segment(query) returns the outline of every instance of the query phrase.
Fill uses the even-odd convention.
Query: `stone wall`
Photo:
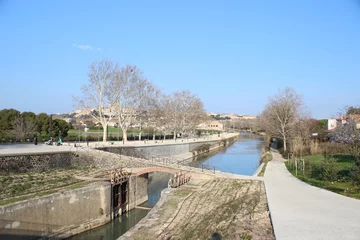
[[[58,152],[56,153],[33,153],[17,155],[7,156],[0,156],[0,172],[16,172],[20,173],[27,172],[37,172],[46,171],[52,169],[62,169],[71,167],[71,162],[72,156],[71,152]]]
[[[109,169],[121,167],[133,168],[146,167],[150,167],[154,165],[149,162],[145,160],[131,159],[127,157],[122,157],[119,155],[112,154],[104,152],[98,153],[100,152],[93,151],[89,152],[80,152],[73,155],[71,162],[72,166],[87,166],[91,165],[101,169]]]
[[[0,207],[0,239],[4,236],[20,235],[33,236],[48,236],[67,237],[103,224],[110,221],[110,206],[111,202],[110,195],[110,183],[94,183],[75,190],[70,190],[41,197],[39,197]]]
[[[101,169],[109,169],[117,167],[127,167],[131,168],[140,167],[149,167],[153,166],[151,163],[128,158],[126,157],[121,158],[121,156],[92,150],[87,152],[67,152],[45,153],[36,153],[16,155],[6,156],[0,156],[0,173],[16,173],[35,172],[39,172],[57,169],[66,169],[71,167],[94,166]]]

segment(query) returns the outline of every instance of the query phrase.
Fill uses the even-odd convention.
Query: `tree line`
[[[82,87],[82,96],[74,97],[75,106],[80,109],[89,109],[94,121],[100,123],[103,129],[103,141],[106,141],[107,133],[107,127],[111,121],[117,121],[117,125],[122,129],[123,141],[127,141],[127,129],[131,126],[137,125],[140,130],[139,139],[141,139],[142,129],[147,128],[154,129],[154,133],[173,134],[174,138],[179,134],[195,134],[195,129],[206,117],[202,100],[188,90],[179,91],[169,94],[164,93],[145,77],[142,71],[136,65],[128,65],[121,67],[115,62],[107,60],[102,61],[94,62],[89,66],[88,79],[88,83]]]
[[[4,109],[0,111],[0,140],[3,142],[18,142],[27,141],[28,139],[32,141],[35,136],[44,138],[57,137],[66,137],[69,129],[70,129],[72,125],[61,119],[54,119],[49,115],[45,113],[36,114],[32,112],[21,112],[15,109]]]

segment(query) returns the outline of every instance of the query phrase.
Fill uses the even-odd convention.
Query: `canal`
[[[216,170],[244,175],[252,175],[256,170],[260,164],[261,150],[264,143],[263,138],[249,133],[241,133],[240,138],[230,146],[228,147],[194,159],[191,165],[197,167],[206,166],[210,168],[215,167]],[[115,240],[131,228],[144,217],[148,214],[147,210],[134,209],[123,215],[117,218],[105,225],[69,238],[69,240]],[[149,173],[148,197],[148,201],[141,206],[143,206],[152,208],[160,198],[161,191],[167,187],[168,182],[170,175],[166,173]]]
[[[262,136],[257,135],[250,133],[242,132],[239,139],[227,148],[219,150],[220,151],[210,153],[209,155],[203,155],[195,159],[197,160],[191,163],[191,166],[197,167],[201,168],[202,166],[209,169],[213,169],[214,168],[223,172],[226,172],[243,175],[252,175],[256,170],[260,164],[262,147],[264,146],[264,140]]]

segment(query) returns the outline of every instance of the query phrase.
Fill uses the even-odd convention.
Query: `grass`
[[[267,163],[272,160],[272,156],[271,152],[267,152],[263,159],[263,162],[264,164],[261,170],[258,175],[259,176],[263,177],[267,166]]]
[[[286,162],[286,166],[290,173],[296,177],[301,180],[311,185],[331,191],[339,194],[358,199],[360,199],[360,189],[354,185],[351,181],[341,181],[339,180],[330,182],[330,181],[321,180],[316,176],[312,176],[308,169],[306,169],[304,174],[302,174],[302,171],[298,169],[298,175],[296,176],[296,172],[290,162]],[[352,156],[346,155],[336,155],[332,156],[335,160],[334,167],[339,171],[347,171],[353,167],[355,163],[354,162]],[[313,156],[308,156],[304,158],[305,161],[309,161],[310,166],[320,166],[324,158],[322,155],[315,155]]]
[[[187,189],[180,189],[182,190],[178,190],[174,192],[174,195],[177,196],[184,197],[188,195],[194,191]]]
[[[339,170],[341,170],[345,168],[351,168],[355,164],[352,156],[348,155],[333,155],[332,157],[336,160],[335,165]],[[311,164],[316,165],[320,165],[323,160],[324,160],[324,156],[320,155],[316,155],[312,156],[308,156],[304,157],[304,160],[308,160]]]

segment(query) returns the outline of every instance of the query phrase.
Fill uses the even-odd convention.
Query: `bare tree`
[[[284,150],[287,151],[287,142],[292,132],[296,127],[299,119],[301,119],[303,115],[302,109],[304,105],[303,102],[302,97],[296,93],[293,89],[289,88],[285,88],[284,90],[280,91],[274,97],[269,97],[269,101],[265,107],[261,115],[261,120],[263,127],[268,134],[274,137],[282,138],[284,145]]]
[[[89,80],[88,84],[82,87],[83,98],[75,97],[74,98],[75,105],[81,109],[91,109],[90,114],[96,121],[100,123],[103,128],[103,141],[106,141],[107,135],[107,127],[111,119],[113,119],[115,113],[112,109],[112,105],[114,104],[114,100],[112,92],[112,87],[111,85],[116,75],[118,69],[117,65],[112,62],[108,60],[103,60],[101,61],[92,63],[89,67],[89,72],[88,74]]]
[[[145,78],[142,71],[135,66],[127,65],[118,71],[112,85],[111,95],[115,101],[114,108],[121,128],[123,133],[123,141],[127,141],[127,129],[133,124],[138,123],[140,128],[139,138],[141,139],[141,135],[144,118],[146,119],[154,104],[156,98],[158,94],[158,90]]]
[[[206,116],[204,110],[203,104],[200,99],[189,91],[185,89],[185,91],[176,92],[170,95],[164,96],[162,102],[162,112],[163,128],[166,133],[173,133],[175,139],[178,133],[189,134],[194,132],[196,127],[204,120]]]
[[[27,136],[34,133],[36,129],[36,125],[35,122],[30,119],[25,119],[24,117],[20,116],[18,116],[13,124],[13,133],[16,138],[20,140]]]

